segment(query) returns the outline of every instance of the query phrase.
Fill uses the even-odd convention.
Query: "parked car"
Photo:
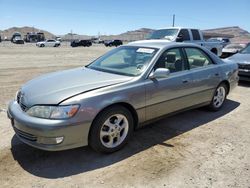
[[[17,44],[24,44],[24,40],[20,38],[15,38],[14,42],[15,41],[14,43]]]
[[[56,42],[57,41],[60,41],[61,43],[62,39],[61,37],[55,37]]]
[[[238,66],[235,62],[226,63],[209,51],[197,45],[184,43],[171,43],[159,40],[160,41],[147,41],[135,42],[116,48],[97,59],[87,66],[59,72],[47,74],[34,79],[22,86],[15,99],[8,105],[8,114],[17,137],[26,144],[45,150],[62,150],[89,145],[96,151],[105,152],[113,152],[122,148],[128,141],[134,130],[154,120],[171,113],[196,107],[207,106],[211,110],[216,111],[221,109],[228,93],[237,86],[238,78]]]
[[[51,39],[47,39],[49,40],[38,42],[37,41],[36,46],[41,47],[56,47],[60,46],[60,41],[58,41]]]
[[[13,34],[11,38],[11,42],[13,43],[16,43],[16,40],[18,40],[22,39],[21,34],[22,33],[16,32],[14,33]]]
[[[92,38],[91,39],[92,43],[99,44],[103,44],[105,42],[99,38],[94,37]]]
[[[184,28],[178,27],[171,27],[169,28],[156,30],[151,33],[148,37],[148,39],[163,39],[170,42],[184,42],[193,43],[197,44],[206,48],[215,54],[219,56],[221,56],[223,47],[221,43],[222,42],[208,42],[203,39],[203,35],[201,31],[197,29]]]
[[[104,45],[107,47],[111,47],[114,46],[116,47],[124,44],[123,43],[121,40],[111,40],[109,41],[104,41]]]
[[[76,40],[71,42],[71,47],[76,47],[81,46],[88,47],[92,46],[92,42],[89,40]]]
[[[250,42],[247,46],[236,54],[227,59],[238,63],[239,69],[239,76],[240,80],[250,81]]]
[[[224,47],[230,44],[231,42],[229,38],[226,38],[218,37],[216,38],[211,38],[206,41],[211,42],[220,42],[222,45]]]
[[[228,45],[222,49],[222,53],[221,58],[226,58],[231,56],[237,53],[241,50],[246,47],[247,44],[243,44],[233,43]]]

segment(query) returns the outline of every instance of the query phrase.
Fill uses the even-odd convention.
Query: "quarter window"
[[[166,51],[162,54],[155,65],[155,68],[153,69],[162,68],[166,68],[170,70],[170,73],[177,72],[185,70],[187,70],[187,67],[182,54],[179,48],[175,48]]]
[[[212,61],[203,51],[199,50],[201,49],[193,48],[185,48],[185,51],[187,56],[190,69],[191,69],[207,66],[214,63]]]

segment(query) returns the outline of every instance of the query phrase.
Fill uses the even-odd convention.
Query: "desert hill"
[[[211,29],[204,30],[202,31],[206,39],[210,36],[217,37],[223,36],[227,36],[230,37],[233,42],[250,42],[250,33],[247,31],[237,26],[233,26],[231,27],[225,27],[221,28]],[[125,41],[132,41],[145,39],[147,35],[153,31],[154,31],[154,29],[146,28],[141,28],[141,29],[130,31],[125,32],[118,35],[100,35],[101,40],[106,40],[119,39]],[[42,32],[46,35],[45,36],[47,39],[56,37],[55,36],[55,35],[47,31],[39,29],[33,27],[29,27],[25,26],[27,27],[14,27],[4,30],[0,31],[2,38],[6,36],[10,39],[13,33],[15,32],[19,32],[23,35],[24,35],[28,32]],[[61,38],[68,41],[78,39],[89,39],[95,37],[95,36],[84,35],[80,35],[75,33],[69,33],[64,35],[60,35]]]
[[[17,32],[21,33],[22,37],[26,34],[28,33],[26,32],[43,32],[45,34],[45,38],[54,38],[55,36],[55,35],[47,31],[39,29],[32,27],[24,26],[26,27],[12,27],[8,29],[0,31],[0,35],[1,33],[2,38],[7,37],[9,40],[12,37],[13,33]]]

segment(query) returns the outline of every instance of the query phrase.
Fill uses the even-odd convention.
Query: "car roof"
[[[127,44],[127,46],[132,46],[145,47],[154,48],[163,49],[169,47],[169,48],[174,47],[185,47],[183,46],[187,47],[188,46],[193,47],[197,47],[198,45],[190,43],[171,42],[170,42],[167,40],[140,40],[142,41],[138,41],[132,42]]]

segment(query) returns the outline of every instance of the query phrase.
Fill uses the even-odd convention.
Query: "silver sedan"
[[[20,140],[34,147],[46,150],[63,150],[88,145],[97,151],[104,152],[113,152],[119,150],[126,144],[134,130],[154,120],[171,113],[201,106],[208,106],[209,110],[217,111],[222,107],[228,93],[238,84],[238,68],[236,63],[225,63],[215,55],[203,48],[193,44],[171,43],[159,40],[149,40],[130,43],[110,51],[85,67],[48,74],[34,79],[23,85],[17,93],[16,98],[9,104],[8,115],[16,134]]]

